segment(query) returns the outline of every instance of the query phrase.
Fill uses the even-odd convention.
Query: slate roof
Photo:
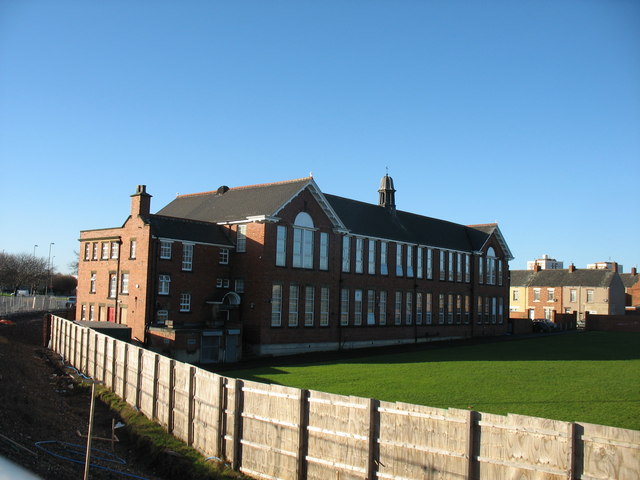
[[[157,213],[161,215],[220,223],[244,220],[249,217],[265,215],[270,216],[276,212],[290,199],[309,184],[310,177],[283,182],[231,188],[222,194],[221,190],[179,196]]]
[[[639,280],[640,282],[640,274],[636,274],[634,275],[630,273],[623,273],[619,275],[621,278],[625,288],[630,288],[634,286]]]
[[[497,229],[497,224],[466,226],[446,221],[398,210],[391,210],[377,205],[328,194],[321,193],[311,177],[307,177],[288,181],[232,188],[222,187],[215,191],[179,196],[159,211],[158,215],[221,223],[247,220],[251,217],[272,217],[303,189],[309,186],[313,188],[319,201],[327,203],[323,206],[336,213],[339,222],[352,234],[469,252],[479,251],[487,240]],[[504,245],[510,258],[508,247]]]
[[[510,287],[583,287],[606,288],[611,285],[617,273],[611,270],[577,269],[571,273],[569,270],[553,269],[543,269],[538,272],[531,270],[510,270]]]
[[[145,218],[145,222],[150,224],[152,235],[156,237],[163,238],[226,246],[234,246],[226,235],[223,228],[214,223],[197,221],[188,219],[167,217],[158,215],[150,215]]]

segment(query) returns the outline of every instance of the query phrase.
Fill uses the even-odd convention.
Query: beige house
[[[554,269],[512,270],[510,282],[510,314],[512,318],[548,319],[553,320],[555,313],[565,313],[578,312],[578,320],[584,319],[585,312],[596,314],[625,314],[625,294],[624,285],[618,273],[611,270],[577,269],[572,265],[567,270]]]

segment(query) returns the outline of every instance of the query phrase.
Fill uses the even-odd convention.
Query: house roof
[[[151,226],[151,231],[153,236],[160,238],[172,239],[192,242],[226,246],[234,246],[226,235],[224,229],[215,223],[196,221],[191,219],[167,217],[159,215],[150,215],[145,218],[145,222]]]
[[[515,287],[583,287],[605,288],[611,285],[617,273],[609,270],[577,269],[572,272],[568,270],[554,269],[544,269],[537,272],[533,270],[510,270],[510,286]]]
[[[275,215],[282,207],[286,203],[296,195],[310,183],[311,177],[288,181],[232,188],[222,187],[215,191],[206,192],[179,196],[158,212],[158,214],[167,216],[185,218],[210,222],[222,223],[246,220],[252,217],[267,216]]]
[[[307,177],[288,181],[232,188],[222,187],[215,191],[179,196],[159,211],[158,215],[219,223],[241,222],[257,218],[273,218],[297,195],[305,188],[309,189],[331,220],[335,229],[358,235],[450,249],[467,252],[479,251],[493,234],[497,237],[508,259],[513,258],[496,224],[468,226],[375,205],[321,192],[312,177]]]
[[[640,281],[640,274],[625,273],[621,273],[620,276],[625,288],[630,288]]]

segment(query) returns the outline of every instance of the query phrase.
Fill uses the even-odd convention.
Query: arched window
[[[495,285],[496,281],[496,256],[495,251],[493,247],[489,247],[487,251],[486,257],[487,269],[486,267],[487,273],[487,284],[491,285]]]
[[[295,219],[293,230],[293,267],[302,268],[313,268],[313,247],[314,225],[312,218],[307,212],[299,212]]]

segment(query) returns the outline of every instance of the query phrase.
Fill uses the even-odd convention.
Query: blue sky
[[[0,251],[32,253],[47,258],[50,244],[56,270],[66,273],[78,247],[79,230],[120,226],[126,218],[136,184],[147,184],[154,212],[166,205],[175,195],[304,177],[311,172],[322,191],[376,204],[378,183],[388,168],[395,183],[397,208],[462,224],[498,222],[515,258],[509,266],[516,270],[545,253],[579,268],[596,261],[617,260],[627,271],[640,264],[638,186],[640,175],[640,2],[630,0],[444,1],[361,0],[319,1],[69,1],[3,0],[0,4]]]

